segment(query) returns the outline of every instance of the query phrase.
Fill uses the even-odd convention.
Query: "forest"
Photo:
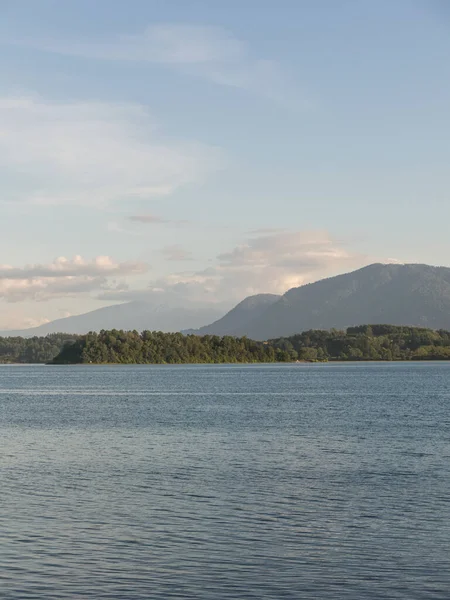
[[[202,336],[152,331],[132,331],[112,330],[78,336],[67,334],[52,334],[45,337],[0,337],[0,363],[105,364],[111,363],[134,364],[238,363],[357,361],[442,360],[450,360],[450,332],[443,330],[436,331],[424,328],[387,325],[364,325],[341,330],[312,330],[287,337],[258,342],[242,337],[206,335]]]
[[[329,331],[313,330],[289,337],[260,342],[256,342],[244,337],[183,335],[179,333],[106,331],[81,336],[73,342],[65,345],[61,352],[55,359],[54,363],[145,363],[166,364],[189,363],[232,363],[316,361],[437,360],[450,359],[450,332],[411,327],[401,327],[389,325],[366,325],[349,328],[345,331],[333,330]]]
[[[53,363],[104,363],[153,364],[221,363],[255,363],[283,361],[289,355],[283,350],[279,351],[271,345],[245,338],[211,336],[184,335],[180,333],[168,333],[145,331],[141,333],[133,331],[110,330],[81,336],[72,343],[66,344],[59,355],[54,359]]]
[[[49,362],[60,353],[65,343],[74,341],[77,336],[70,334],[56,333],[41,337],[33,337],[29,338],[19,337],[0,337],[0,363],[22,363],[33,364],[45,363]]]
[[[336,330],[312,330],[284,338],[270,340],[270,344],[279,351],[287,352],[292,360],[315,361],[387,361],[410,360],[450,360],[450,332],[443,330],[435,331],[427,328],[388,325],[362,325],[354,327],[349,327],[346,331]]]

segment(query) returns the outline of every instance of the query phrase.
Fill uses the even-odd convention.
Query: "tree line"
[[[16,336],[14,337],[0,337],[0,363],[25,363],[29,364],[38,363],[47,363],[60,353],[65,343],[69,343],[73,341],[78,337],[70,334],[56,333],[41,337],[37,337],[25,338]]]
[[[354,327],[350,327],[343,331],[333,329],[329,331],[312,330],[288,337],[269,341],[273,346],[284,351],[294,360],[319,361],[360,361],[437,360],[445,360],[450,359],[450,332],[443,330],[437,331],[425,328],[388,325],[363,325]]]
[[[219,337],[210,335],[200,336],[177,333],[166,333],[155,331],[144,331],[140,333],[133,331],[113,330],[87,334],[64,346],[59,355],[54,359],[54,363],[113,363],[136,364],[175,364],[198,363],[252,363],[275,362],[283,359],[284,351],[279,351],[271,345],[251,340],[245,337],[238,338],[230,336]]]
[[[25,338],[17,337],[0,337],[0,363],[39,363],[70,364],[97,363],[148,364],[225,363],[247,363],[350,361],[450,360],[450,332],[442,330],[436,331],[424,328],[387,325],[363,325],[345,330],[312,330],[291,336],[260,342],[243,337],[205,335],[201,336],[151,331],[132,331],[112,330],[78,336],[67,334],[53,334],[42,337]]]

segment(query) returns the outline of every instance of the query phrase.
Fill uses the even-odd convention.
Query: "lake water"
[[[1,600],[52,599],[307,599],[450,599],[450,365],[446,363],[399,364],[361,364],[234,366],[89,366],[85,367],[3,366],[0,370],[0,596]]]

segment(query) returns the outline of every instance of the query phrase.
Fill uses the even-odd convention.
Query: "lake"
[[[304,599],[448,599],[450,595],[450,363],[349,364],[218,366],[0,366],[0,596],[2,600],[49,599]]]

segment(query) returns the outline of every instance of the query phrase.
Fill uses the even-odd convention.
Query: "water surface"
[[[49,599],[125,599],[172,598],[216,600],[240,599],[449,599],[450,593],[450,367],[448,363],[362,364],[239,366],[6,366],[0,367],[0,596],[2,600]]]

